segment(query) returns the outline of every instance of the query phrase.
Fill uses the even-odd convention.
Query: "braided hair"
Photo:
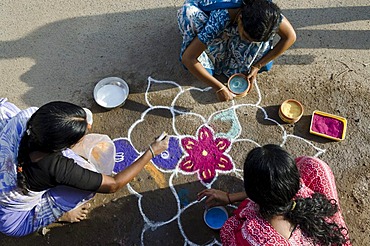
[[[262,147],[257,147],[248,153],[244,166],[244,185],[248,197],[259,205],[261,216],[268,220],[277,215],[281,215],[292,224],[299,225],[302,231],[316,242],[325,245],[340,245],[345,243],[346,239],[342,232],[346,229],[339,227],[336,223],[327,221],[327,218],[331,217],[338,211],[338,207],[337,203],[334,199],[330,200],[324,195],[319,193],[315,193],[309,198],[298,198],[292,201],[300,187],[300,177],[298,169],[292,156],[278,145],[269,144]]]
[[[54,101],[46,104],[39,108],[31,117],[27,123],[27,129],[23,135],[20,144],[18,152],[17,180],[18,186],[22,189],[24,193],[27,193],[27,186],[24,174],[22,168],[31,163],[30,157],[30,153],[36,151],[51,153],[61,151],[75,144],[85,135],[87,128],[86,112],[80,107],[71,103],[58,101]]]
[[[277,30],[280,24],[281,20],[281,11],[279,7],[271,1],[267,0],[244,0],[242,8],[242,22],[244,31],[248,34],[250,38],[254,40],[259,42],[264,41],[264,42],[268,41]]]

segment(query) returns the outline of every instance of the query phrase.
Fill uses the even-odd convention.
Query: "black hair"
[[[325,220],[332,216],[338,211],[338,207],[337,203],[334,199],[330,200],[324,195],[319,193],[315,193],[309,198],[297,198],[293,200],[300,187],[300,177],[298,169],[292,156],[286,151],[278,145],[269,144],[264,146],[255,148],[248,153],[244,166],[244,184],[246,193],[248,197],[259,205],[260,213],[267,221],[277,215],[282,215],[287,220],[295,225],[299,225],[303,232],[313,239],[316,242],[325,245],[345,244],[346,240],[342,232],[346,230],[345,228],[340,228],[336,223]]]
[[[253,41],[268,41],[277,30],[280,24],[281,20],[281,11],[279,7],[271,1],[267,0],[244,0],[242,8],[242,22],[244,31],[246,32]]]
[[[29,154],[34,151],[39,151],[49,153],[61,151],[75,144],[85,135],[87,128],[86,112],[81,107],[71,103],[58,101],[54,101],[41,106],[31,117],[27,123],[27,131],[23,134],[18,151],[18,175],[17,179],[19,188],[20,186],[25,192],[27,185],[21,168],[31,162]]]

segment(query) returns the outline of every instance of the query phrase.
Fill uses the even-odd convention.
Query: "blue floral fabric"
[[[38,108],[33,107],[25,110],[21,110],[5,98],[0,98],[0,232],[10,236],[24,236],[52,223],[64,213],[72,209],[85,199],[90,199],[93,193],[76,189],[71,187],[60,186],[47,190],[39,192],[30,191],[26,196],[17,186],[17,170],[16,172],[18,150],[21,139],[26,129],[27,121]],[[83,160],[70,150],[63,155],[75,159],[77,164]]]
[[[202,0],[201,2],[200,0],[199,7],[204,11],[211,11],[217,9],[222,9],[237,8],[241,7],[242,3],[242,0]]]
[[[194,38],[198,37],[201,42],[207,45],[207,49],[202,53],[198,60],[207,70],[212,69],[217,75],[222,73],[228,76],[242,72],[247,73],[251,65],[263,57],[272,47],[272,36],[270,41],[266,42],[248,42],[241,39],[238,32],[237,23],[232,23],[227,9],[218,9],[207,12],[203,11],[200,7],[202,0],[186,0],[184,4],[177,14],[178,20],[178,25],[183,38],[180,55],[180,61],[184,52]]]
[[[22,136],[26,129],[26,125],[27,121],[32,114],[36,111],[36,108],[30,108],[26,110],[22,111],[13,104],[8,102],[6,98],[0,98],[0,192],[6,192],[12,190],[17,185],[16,181],[17,177],[16,166],[14,163],[17,159],[17,154],[19,146],[20,140]]]

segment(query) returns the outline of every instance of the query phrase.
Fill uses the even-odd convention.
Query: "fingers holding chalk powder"
[[[162,133],[160,136],[156,138],[156,142],[160,142],[161,141],[167,137],[167,133],[165,131],[163,132]]]
[[[156,138],[154,142],[149,146],[150,152],[151,152],[153,157],[154,157],[159,154],[168,149],[169,141],[169,139],[165,137],[167,137],[167,133],[165,132],[163,132],[160,136]]]

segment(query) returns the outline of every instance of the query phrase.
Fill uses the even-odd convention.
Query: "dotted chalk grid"
[[[178,227],[184,239],[186,245],[198,245],[189,239],[183,229],[181,219],[181,214],[190,207],[197,203],[197,199],[184,205],[181,202],[181,194],[177,193],[173,184],[173,179],[179,175],[187,175],[196,174],[201,183],[207,188],[211,188],[219,174],[233,174],[242,180],[242,170],[237,168],[234,163],[232,158],[228,153],[234,144],[240,142],[248,142],[256,146],[262,146],[252,139],[240,138],[243,127],[240,122],[236,110],[245,107],[255,107],[263,112],[264,119],[277,126],[281,129],[282,137],[280,146],[284,146],[288,138],[294,138],[305,142],[314,149],[316,157],[326,151],[317,147],[310,142],[298,136],[287,133],[282,125],[275,120],[270,118],[264,108],[260,106],[261,98],[261,94],[257,82],[254,82],[254,88],[258,95],[258,101],[254,104],[237,104],[236,100],[232,100],[232,106],[223,110],[217,111],[210,115],[208,119],[201,115],[193,112],[182,111],[176,108],[176,103],[178,99],[183,93],[193,90],[204,93],[212,89],[209,87],[204,89],[193,87],[185,89],[175,82],[171,81],[159,81],[149,77],[148,84],[145,94],[145,100],[149,108],[142,113],[140,118],[129,128],[127,138],[121,138],[113,139],[116,147],[116,152],[114,172],[118,172],[126,168],[141,155],[132,144],[131,137],[132,132],[138,124],[144,121],[147,114],[154,109],[168,110],[172,116],[172,126],[174,134],[170,136],[168,150],[153,158],[152,162],[159,172],[166,173],[170,173],[170,177],[168,181],[168,186],[177,202],[177,214],[165,221],[153,221],[148,218],[145,213],[142,206],[142,201],[143,195],[138,192],[129,184],[127,185],[129,192],[138,198],[138,207],[144,221],[144,224],[141,235],[141,244],[144,245],[144,236],[147,230],[155,231],[158,228],[177,220]],[[177,87],[179,91],[172,101],[170,106],[155,106],[150,103],[149,96],[149,90],[154,83],[161,84],[168,84]],[[196,136],[181,135],[176,127],[176,119],[175,115],[189,115],[199,118],[201,123],[197,129]],[[216,119],[232,122],[228,132],[215,134],[210,122]],[[208,245],[221,245],[221,243],[216,239],[210,237]]]

